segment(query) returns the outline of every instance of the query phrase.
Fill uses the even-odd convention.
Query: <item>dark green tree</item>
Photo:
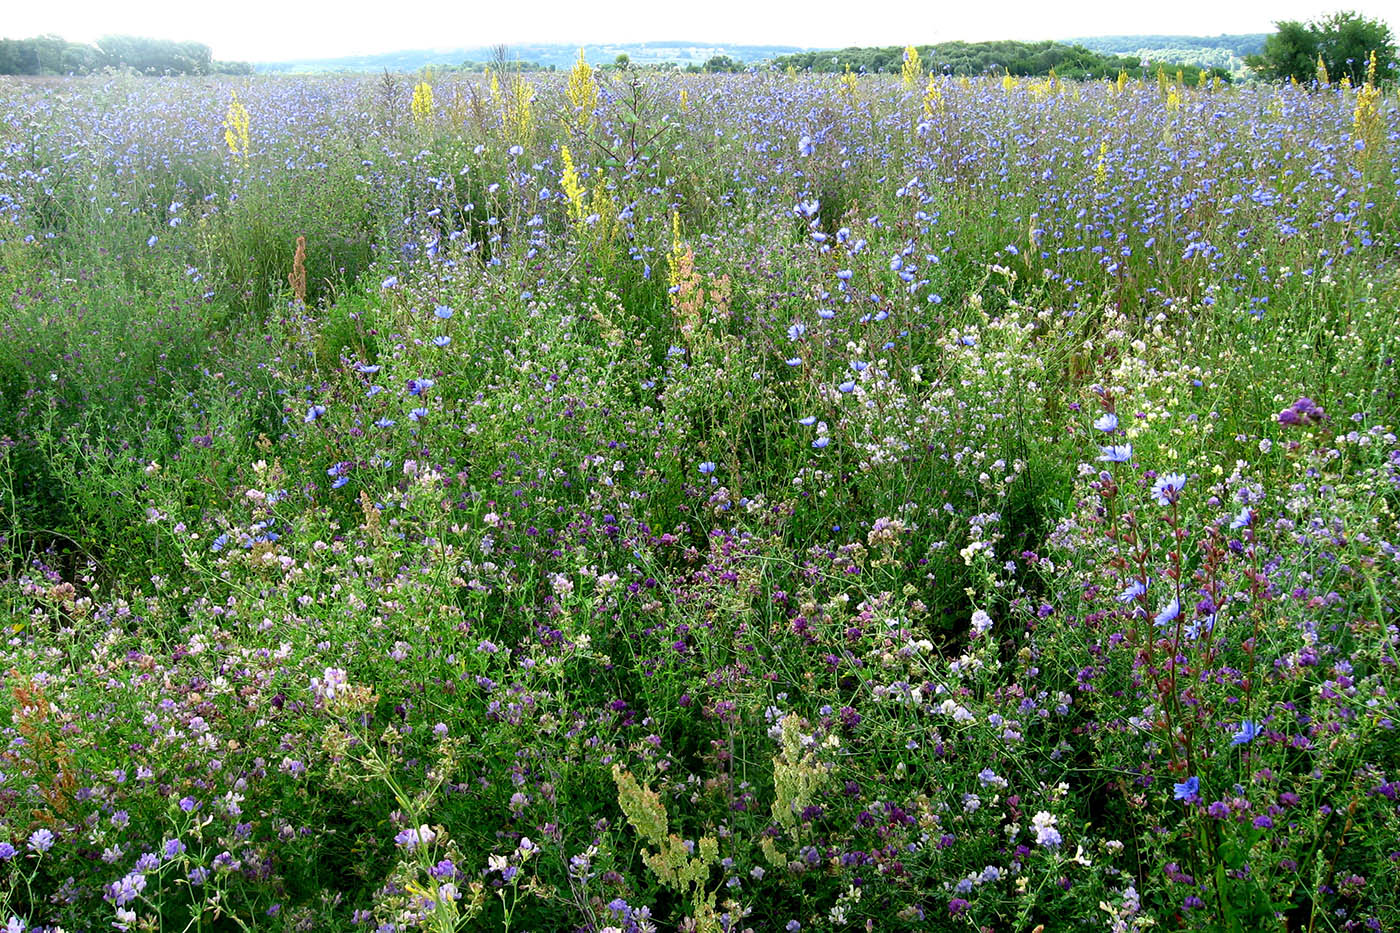
[[[1267,38],[1261,54],[1246,57],[1246,62],[1260,77],[1270,80],[1295,79],[1304,84],[1315,78],[1319,55],[1331,80],[1339,80],[1346,75],[1355,85],[1364,80],[1371,52],[1376,54],[1379,79],[1392,79],[1391,65],[1396,62],[1394,38],[1389,26],[1384,21],[1367,19],[1353,12],[1342,12],[1305,24],[1295,21],[1276,22],[1277,32]]]
[[[1390,77],[1390,65],[1397,61],[1393,35],[1389,26],[1381,20],[1370,20],[1350,12],[1339,12],[1313,23],[1312,27],[1317,38],[1318,50],[1333,80],[1339,80],[1344,75],[1349,76],[1354,85],[1361,83],[1365,78],[1369,57],[1372,51],[1376,52],[1378,80]]]

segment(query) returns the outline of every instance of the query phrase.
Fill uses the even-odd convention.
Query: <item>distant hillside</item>
[[[721,57],[740,62],[758,62],[802,51],[800,46],[745,45],[670,40],[639,43],[587,44],[582,45],[586,59],[595,65],[612,63],[623,54],[635,65],[675,64],[680,67],[701,66],[712,59]],[[427,66],[477,66],[492,61],[495,56],[495,46],[480,46],[449,49],[404,50],[384,54],[260,63],[254,66],[259,73],[296,73],[337,71],[360,72],[382,71],[411,72]],[[545,43],[541,44],[513,44],[508,47],[508,58],[542,68],[567,69],[577,58],[580,46],[576,44]]]
[[[1079,38],[1063,40],[1101,53],[1149,59],[1156,62],[1190,65],[1206,68],[1218,68],[1237,76],[1243,76],[1246,72],[1244,56],[1260,53],[1268,34],[1247,34],[1208,36],[1134,35]]]

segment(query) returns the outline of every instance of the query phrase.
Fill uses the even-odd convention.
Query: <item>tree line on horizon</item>
[[[1202,69],[1198,66],[1161,62],[1145,63],[1139,58],[1096,52],[1083,46],[1048,40],[1034,42],[1002,40],[981,42],[954,42],[916,46],[920,59],[930,71],[959,76],[1006,74],[1017,76],[1042,76],[1054,69],[1058,76],[1067,79],[1098,79],[1115,77],[1122,71],[1136,73],[1145,67],[1154,68],[1159,64],[1182,70],[1185,78],[1196,81]],[[905,46],[851,47],[839,50],[806,52],[783,56],[774,60],[775,66],[819,73],[863,72],[868,73],[900,73],[904,62]],[[1228,81],[1231,76],[1223,68],[1206,69],[1207,74]]]
[[[1243,58],[1252,73],[1263,80],[1336,81],[1345,78],[1355,85],[1363,80],[1374,55],[1378,81],[1394,81],[1398,62],[1394,36],[1387,23],[1351,12],[1340,12],[1308,22],[1280,21],[1257,53]],[[1194,83],[1203,74],[1229,82],[1232,72],[1204,61],[1192,63],[1117,53],[1089,47],[1095,40],[954,42],[915,46],[928,71],[961,76],[1008,74],[1014,76],[1042,76],[1054,71],[1060,78],[1091,80],[1169,67]],[[113,68],[149,75],[253,74],[251,63],[216,61],[207,44],[127,36],[105,36],[94,44],[73,43],[53,34],[26,39],[0,39],[0,75],[82,75]],[[764,66],[817,73],[899,73],[904,66],[905,46],[884,46],[796,52],[749,64],[728,55],[715,55],[703,64],[647,63],[642,68],[700,72],[736,72]],[[485,62],[464,61],[443,70],[480,71],[489,65]],[[553,70],[553,65],[516,61],[511,65],[518,70]],[[1219,37],[1240,40],[1237,55],[1259,40],[1257,36]],[[610,67],[640,67],[622,53]],[[1193,37],[1147,37],[1192,42]]]
[[[148,75],[168,75],[251,74],[253,69],[250,63],[213,60],[211,47],[201,43],[127,36],[106,36],[91,44],[69,42],[54,34],[24,39],[0,38],[0,74],[25,76],[88,74],[108,69],[129,70]]]

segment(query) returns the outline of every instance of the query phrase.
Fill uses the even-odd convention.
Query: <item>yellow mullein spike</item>
[[[1184,73],[1182,69],[1178,68],[1176,75],[1176,85],[1181,88],[1184,84]]]
[[[849,65],[846,65],[844,73],[840,79],[843,93],[850,101],[854,102],[858,83],[858,78],[856,74],[852,72]]]
[[[1201,89],[1205,89],[1207,85],[1208,73],[1203,67],[1198,74],[1197,86]]]
[[[1108,145],[1106,140],[1101,142],[1098,153],[1098,157],[1095,169],[1095,183],[1097,188],[1101,190],[1105,189],[1107,185],[1106,157],[1108,152]]]
[[[931,117],[937,112],[942,112],[944,105],[944,99],[939,84],[938,76],[931,73],[929,78],[924,97],[924,112],[927,117]]]
[[[1369,86],[1374,86],[1376,82],[1377,72],[1377,55],[1374,49],[1370,53],[1368,63],[1366,77],[1366,84]]]
[[[797,70],[794,65],[789,64],[785,70],[786,75],[791,78],[795,78],[798,74]]]
[[[914,46],[910,45],[905,48],[902,70],[902,78],[905,88],[914,88],[922,77],[922,67],[918,51]]]
[[[1181,105],[1181,94],[1178,88],[1174,84],[1168,88],[1166,102],[1166,108],[1169,114],[1175,114],[1179,112]]]
[[[1325,63],[1320,53],[1317,57],[1315,69],[1315,77],[1319,87],[1325,87],[1330,85],[1330,77]]]
[[[590,204],[597,217],[597,222],[594,230],[597,247],[606,258],[611,256],[610,246],[617,229],[618,210],[615,202],[601,181],[593,190]]]
[[[1010,94],[1017,86],[1017,79],[1008,73],[1002,77],[1002,85],[1004,92]]]
[[[1369,80],[1357,91],[1356,102],[1353,117],[1353,131],[1355,140],[1359,143],[1356,153],[1358,164],[1363,170],[1383,152],[1384,141],[1386,133],[1386,122],[1381,106],[1382,90]]]
[[[680,90],[679,99],[680,107],[683,112],[689,110],[688,96],[686,88],[682,87]]]
[[[528,147],[533,140],[534,126],[532,105],[534,97],[533,85],[518,79],[515,83],[515,91],[510,110],[512,136],[517,144]]]
[[[586,134],[594,124],[594,113],[599,103],[599,91],[591,69],[585,58],[584,50],[580,47],[577,61],[570,72],[566,91],[568,100],[574,111],[576,126]]]
[[[502,99],[501,88],[498,76],[489,66],[486,70],[487,82],[493,103],[497,109],[501,109],[502,103]]]
[[[1128,76],[1125,69],[1120,69],[1120,71],[1116,81],[1116,93],[1121,95],[1124,91],[1128,82]]]
[[[414,123],[422,127],[431,120],[434,109],[434,99],[431,85],[425,80],[415,86],[410,108]]]
[[[581,222],[585,216],[583,199],[584,187],[576,170],[568,146],[561,146],[561,160],[563,164],[563,172],[561,178],[561,186],[569,201],[569,217],[575,222]]]
[[[250,147],[250,115],[234,91],[231,95],[231,99],[224,122],[225,141],[232,155],[247,160]]]

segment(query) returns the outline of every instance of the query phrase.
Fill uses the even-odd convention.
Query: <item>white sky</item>
[[[857,4],[832,0],[705,0],[698,8],[673,0],[518,0],[504,3],[475,0],[342,0],[245,0],[239,3],[212,3],[201,0],[115,0],[4,0],[0,37],[21,38],[51,32],[72,41],[90,41],[111,33],[204,42],[218,59],[260,61],[375,53],[406,49],[447,49],[517,42],[623,42],[679,40],[828,47],[935,43],[948,40],[1033,39],[1144,33],[1202,35],[1272,31],[1275,20],[1312,20],[1333,10],[1315,0],[1069,0],[1012,0],[940,3],[935,0],[863,0]],[[1400,10],[1393,0],[1342,1],[1343,8],[1386,21],[1400,31]]]

